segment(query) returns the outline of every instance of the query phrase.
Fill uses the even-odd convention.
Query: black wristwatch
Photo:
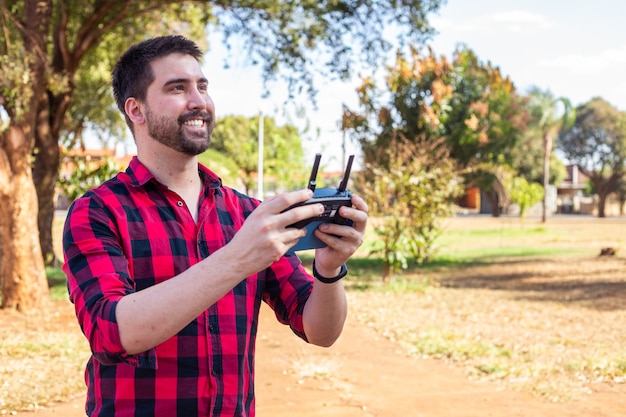
[[[347,275],[348,269],[347,271],[347,267],[345,263],[341,266],[341,269],[338,275],[334,277],[330,278],[325,277],[319,274],[315,266],[315,260],[314,258],[312,268],[313,276],[318,280],[323,283],[329,284],[338,281]]]

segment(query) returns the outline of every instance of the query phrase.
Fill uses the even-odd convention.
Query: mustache
[[[178,119],[178,123],[182,124],[186,121],[192,119],[200,119],[204,120],[207,125],[211,125],[213,121],[213,116],[209,113],[205,111],[198,110],[194,111],[181,115]]]

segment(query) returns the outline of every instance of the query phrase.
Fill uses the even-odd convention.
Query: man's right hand
[[[312,197],[312,190],[304,189],[270,197],[265,200],[253,211],[228,245],[224,249],[232,252],[235,256],[236,261],[233,266],[243,274],[242,279],[266,268],[282,256],[302,238],[306,235],[306,228],[299,229],[287,226],[302,220],[317,216],[323,213],[324,208],[322,204],[313,204],[301,206],[285,211],[289,206],[306,201]]]

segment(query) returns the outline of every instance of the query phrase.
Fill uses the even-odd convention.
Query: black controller
[[[316,204],[324,204],[324,212],[317,216],[297,222],[287,227],[302,228],[313,222],[331,222],[337,224],[349,224],[349,220],[344,218],[339,215],[339,208],[343,206],[352,207],[351,199],[352,195],[347,186],[354,157],[354,155],[349,156],[343,178],[338,188],[332,188],[328,187],[320,188],[316,188],[316,178],[322,154],[318,153],[315,158],[309,181],[308,188],[313,191],[313,196],[306,201],[293,205],[286,210],[305,205]]]

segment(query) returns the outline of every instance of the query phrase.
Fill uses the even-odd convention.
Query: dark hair
[[[132,123],[125,111],[125,102],[130,97],[134,97],[139,100],[145,100],[147,89],[154,79],[154,75],[150,63],[154,60],[175,53],[181,53],[191,55],[199,62],[202,52],[196,43],[180,35],[169,35],[149,39],[132,46],[120,57],[112,72],[112,87],[117,106],[124,115],[128,126],[132,129]]]

